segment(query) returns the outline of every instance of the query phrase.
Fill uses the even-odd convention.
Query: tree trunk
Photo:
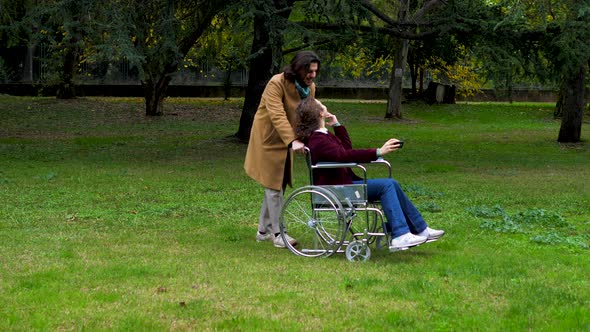
[[[415,56],[414,53],[409,53],[407,63],[408,63],[408,67],[410,71],[411,81],[411,93],[412,99],[415,99],[418,95],[417,86],[418,78],[419,66],[415,60]]]
[[[385,118],[394,118],[402,119],[401,104],[403,96],[402,86],[403,80],[403,71],[407,61],[407,56],[409,45],[408,40],[396,39],[395,47],[394,64],[391,75],[390,85],[389,88],[387,108]],[[398,13],[398,22],[404,22],[408,16],[409,8],[409,0],[400,0],[400,5]]]
[[[23,82],[33,82],[34,79],[33,74],[33,61],[36,44],[32,43],[34,44],[29,44],[27,48],[27,53],[25,59],[23,74],[22,79]]]
[[[71,47],[66,50],[66,53],[64,59],[64,64],[56,96],[59,99],[71,99],[76,98],[75,85],[73,80],[75,73],[79,60],[79,56],[77,51],[75,47]]]
[[[142,84],[146,106],[146,116],[158,116],[163,115],[163,102],[173,74],[177,73],[180,62],[186,55],[210,25],[213,17],[223,9],[238,1],[232,0],[224,1],[204,1],[193,4],[186,8],[187,12],[183,14],[193,17],[187,21],[182,33],[176,31],[173,22],[177,20],[176,15],[176,5],[174,1],[165,1],[165,8],[158,9],[160,4],[153,1],[147,3],[155,7],[148,9],[148,16],[154,17],[159,21],[164,22],[159,31],[152,30],[154,26],[159,26],[154,22],[137,22],[143,36],[148,36],[152,34],[166,34],[167,37],[152,40],[153,45],[146,45],[146,38],[138,38],[136,46],[145,57],[143,68],[145,78]],[[176,39],[167,39],[169,34],[174,35]],[[171,45],[172,41],[176,41],[176,46]]]
[[[424,93],[424,68],[422,67],[420,67],[419,72],[419,96],[422,97]]]
[[[410,67],[411,79],[411,89],[412,99],[416,98],[418,95],[417,85],[418,79],[418,67],[417,65],[413,65]]]
[[[558,92],[557,101],[556,106],[554,110],[554,118],[560,118],[563,114],[563,101],[565,93],[565,84],[562,84]]]
[[[571,77],[566,79],[563,91],[562,112],[563,112],[560,130],[557,141],[564,143],[570,143],[579,142],[581,138],[581,131],[583,116],[585,80],[586,66],[581,66]]]
[[[171,80],[171,75],[164,73],[163,77],[159,78],[155,83],[153,79],[147,79],[143,82],[144,94],[146,106],[146,116],[159,116],[163,115],[163,107],[162,107],[164,99],[165,98],[167,89]]]
[[[81,51],[79,46],[75,45],[83,38],[79,33],[74,32],[75,36],[67,42],[63,65],[63,69],[60,75],[61,77],[56,96],[59,99],[72,99],[76,97],[74,78],[80,59],[80,55]]]
[[[403,94],[402,88],[403,78],[403,70],[406,62],[405,60],[408,48],[408,41],[399,39],[396,43],[396,47],[393,70],[392,70],[390,83],[388,96],[389,96],[385,118],[395,118],[402,119],[401,105]]]
[[[245,97],[238,130],[236,135],[239,140],[245,142],[249,142],[250,133],[253,122],[254,116],[257,110],[263,92],[267,83],[270,79],[274,71],[272,49],[268,47],[269,41],[269,36],[268,31],[264,31],[264,22],[259,21],[265,19],[257,15],[254,19],[255,32],[254,39],[252,43],[251,54],[254,54],[262,48],[262,52],[260,53],[250,61],[248,83],[245,93]]]
[[[266,86],[272,75],[281,69],[275,61],[282,59],[282,43],[283,45],[282,32],[285,26],[279,27],[278,33],[270,30],[277,29],[269,24],[268,13],[264,13],[263,7],[257,9],[254,19],[254,36],[250,54],[258,54],[251,59],[249,67],[249,74],[245,97],[238,130],[235,136],[241,141],[246,143],[249,141],[250,133],[256,111],[259,105],[261,97]],[[292,9],[284,9],[293,5],[293,0],[284,1],[278,0],[273,1],[274,8],[280,12],[280,16],[284,18],[288,18]],[[272,37],[270,33],[274,33]]]
[[[232,83],[231,76],[232,68],[231,64],[230,64],[228,69],[226,70],[223,83],[224,89],[224,100],[229,100],[231,96]]]
[[[506,82],[507,96],[510,104],[514,103],[513,102],[513,85],[512,74],[509,74],[506,80]]]

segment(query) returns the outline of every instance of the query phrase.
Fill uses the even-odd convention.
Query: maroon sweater
[[[317,131],[312,134],[307,141],[307,145],[311,152],[312,160],[313,165],[320,162],[364,163],[368,163],[377,159],[375,148],[369,149],[353,149],[352,144],[346,129],[344,126],[333,127],[334,134],[329,132],[325,134]],[[328,168],[326,169],[315,169],[313,175],[314,185],[328,185],[351,184],[353,180],[361,180],[350,168]]]

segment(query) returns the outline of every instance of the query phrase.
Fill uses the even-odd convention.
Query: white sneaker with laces
[[[426,242],[432,242],[437,240],[442,237],[445,233],[445,231],[443,230],[438,230],[428,227],[424,230],[416,235],[428,237]]]
[[[274,246],[278,248],[286,248],[286,245],[284,241],[282,236],[278,236],[273,240]],[[297,245],[297,240],[291,237],[287,234],[284,234],[285,237],[288,243],[293,246]]]
[[[262,234],[258,232],[257,232],[256,236],[256,240],[257,242],[268,241],[274,241],[275,239],[275,238],[274,234],[270,233]]]
[[[425,243],[428,237],[424,236],[415,235],[409,232],[393,239],[392,239],[391,243],[389,247],[390,250],[404,250],[410,247],[416,246]]]

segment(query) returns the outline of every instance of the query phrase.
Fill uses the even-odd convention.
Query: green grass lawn
[[[552,104],[504,104],[404,105],[404,121],[384,121],[385,103],[324,101],[348,128],[356,147],[379,147],[390,136],[406,140],[404,149],[387,156],[399,180],[432,227],[448,231],[440,241],[397,253],[373,249],[369,262],[348,262],[343,254],[324,259],[308,259],[254,240],[263,189],[244,174],[242,167],[246,146],[227,138],[237,131],[242,101],[167,99],[166,116],[146,119],[141,98],[81,98],[76,101],[0,96],[0,331],[59,330],[122,330],[343,331],[440,330],[465,331],[590,331],[590,173],[589,120],[585,119],[582,144],[557,144],[559,121],[552,118]],[[307,184],[306,170],[301,158],[296,161],[296,188]],[[383,176],[382,170],[370,168],[370,175]]]

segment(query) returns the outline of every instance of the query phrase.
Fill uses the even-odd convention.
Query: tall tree
[[[588,71],[588,62],[590,58],[590,44],[584,41],[590,40],[590,0],[544,0],[540,2],[530,1],[505,0],[499,1],[491,7],[496,8],[503,14],[502,19],[490,31],[503,40],[511,40],[511,48],[519,50],[522,62],[548,63],[553,77],[560,87],[557,113],[563,114],[557,141],[562,142],[580,142],[584,108],[585,78]]]
[[[403,97],[402,91],[403,89],[403,76],[404,70],[407,64],[407,57],[409,44],[409,40],[398,37],[395,37],[394,59],[392,73],[390,77],[390,82],[388,96],[387,109],[385,114],[385,118],[390,118],[394,117],[398,118],[402,118],[401,108],[401,104]],[[397,18],[398,22],[405,22],[409,15],[409,0],[399,0],[399,4]]]
[[[117,33],[119,38],[115,39],[123,43],[124,54],[139,60],[142,71],[142,84],[144,91],[146,115],[151,116],[163,115],[162,105],[166,95],[167,89],[182,60],[211,23],[215,15],[237,2],[236,0],[221,1],[213,0],[121,0],[113,3],[118,7],[120,22],[119,29],[126,32],[126,38],[121,40],[121,34]]]
[[[407,62],[407,58],[409,43],[409,39],[419,39],[434,34],[441,33],[444,28],[442,22],[432,18],[434,13],[437,9],[446,5],[448,1],[442,0],[434,0],[422,1],[412,4],[410,0],[400,0],[396,1],[396,20],[386,11],[379,8],[369,0],[361,0],[363,6],[372,13],[385,25],[384,31],[395,38],[394,57],[394,64],[391,72],[387,108],[384,118],[402,118],[401,103],[403,98],[402,87],[404,72]]]
[[[75,78],[82,54],[85,47],[84,43],[87,33],[84,28],[89,26],[91,18],[89,14],[97,12],[92,7],[96,2],[89,0],[78,1],[74,0],[64,0],[57,5],[51,15],[53,21],[56,17],[64,23],[57,31],[64,37],[58,39],[57,55],[62,57],[61,69],[59,71],[59,78],[57,94],[57,98],[62,99],[70,99],[76,97],[76,92],[74,78]]]
[[[23,21],[27,11],[32,8],[32,4],[28,1],[0,0],[0,81],[18,81],[22,79],[27,79],[32,80],[32,68],[29,62],[23,61],[27,54],[31,53],[32,48],[26,47],[30,39],[31,31]],[[32,61],[32,56],[26,59]]]
[[[454,22],[440,12],[447,6],[447,0],[433,0],[413,2],[409,0],[386,1],[376,0],[349,0],[335,2],[340,6],[346,5],[350,10],[349,15],[335,14],[314,15],[315,22],[306,22],[306,27],[322,31],[333,30],[348,31],[353,30],[359,33],[381,34],[384,39],[393,39],[393,46],[389,50],[394,60],[390,76],[389,95],[385,118],[401,118],[402,84],[407,59],[409,40],[420,39],[450,30]]]
[[[550,52],[556,71],[561,73],[561,107],[562,119],[557,142],[580,142],[585,100],[585,90],[586,76],[590,59],[590,45],[585,41],[590,40],[590,1],[582,1],[572,0],[565,16],[565,21],[557,23],[555,27],[549,26],[549,31],[556,30],[555,38],[551,40]]]
[[[98,2],[91,0],[48,0],[37,3],[29,2],[23,2],[26,14],[17,25],[22,30],[27,31],[28,38],[27,43],[29,56],[33,54],[35,46],[40,43],[45,43],[49,48],[47,63],[54,75],[48,79],[49,83],[57,85],[57,98],[67,99],[75,97],[75,79],[84,50],[89,44],[95,33],[95,15],[100,12],[97,10]],[[32,62],[29,57],[27,64],[29,71],[28,75],[24,75],[25,79],[32,80]]]
[[[563,99],[561,104],[562,110],[562,119],[557,141],[559,142],[568,143],[579,142],[581,138],[581,130],[582,126],[585,101],[584,97],[585,95],[585,78],[589,68],[585,65],[581,65],[575,73],[569,73],[563,83],[562,94]]]
[[[293,4],[297,0],[253,0],[253,18],[254,36],[251,47],[249,69],[248,83],[243,107],[238,130],[235,135],[240,141],[247,142],[249,138],[254,116],[257,110],[263,92],[266,85],[272,76],[279,71],[282,58],[283,34],[286,28],[288,19],[291,13]]]
[[[269,79],[281,69],[283,56],[304,49],[312,49],[318,45],[339,44],[348,39],[335,37],[333,31],[346,29],[344,22],[353,21],[358,24],[362,18],[359,14],[361,8],[357,0],[251,0],[242,2],[251,8],[254,30],[254,37],[252,43],[248,85],[238,131],[235,136],[240,140],[247,142],[254,117],[263,91]],[[329,33],[321,34],[313,32],[316,28]]]

